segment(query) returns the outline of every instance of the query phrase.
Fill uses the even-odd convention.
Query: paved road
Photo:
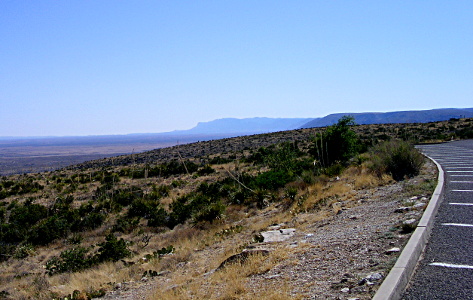
[[[434,224],[431,236],[424,255],[403,297],[404,300],[421,299],[473,299],[473,140],[468,140],[435,145],[424,145],[419,147],[424,153],[437,161],[442,167],[445,173],[445,184],[440,206]]]

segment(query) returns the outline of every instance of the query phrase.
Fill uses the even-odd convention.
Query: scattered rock
[[[394,247],[385,251],[385,254],[389,254],[387,255],[394,253],[400,252],[400,248],[396,247]]]
[[[380,273],[374,273],[370,274],[370,275],[366,277],[366,279],[372,282],[375,282],[381,280],[383,277],[384,276]]]
[[[396,211],[393,212],[399,213],[403,213],[408,211],[411,209],[408,207],[400,207],[394,210]]]
[[[423,208],[427,205],[426,204],[422,202],[419,202],[417,203],[412,207],[416,209]]]
[[[148,277],[142,277],[141,280],[143,282],[147,282],[148,281]]]
[[[415,219],[410,219],[403,221],[403,224],[406,225],[412,225],[416,223],[418,221]]]
[[[295,234],[296,229],[292,228],[287,228],[289,229],[269,230],[271,231],[262,232],[261,235],[263,236],[264,242],[280,242],[286,240]]]
[[[361,286],[365,284],[369,285],[373,285],[379,282],[383,277],[384,276],[380,273],[373,273],[362,279],[358,282],[358,285]]]
[[[343,293],[349,293],[350,291],[350,289],[348,288],[342,288],[341,291]]]

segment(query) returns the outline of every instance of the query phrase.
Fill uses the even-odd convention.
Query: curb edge
[[[416,229],[410,238],[397,260],[396,263],[387,276],[374,296],[372,300],[396,300],[400,299],[412,276],[416,266],[428,240],[433,224],[434,218],[440,204],[440,199],[443,192],[444,180],[444,171],[438,162],[429,156],[424,155],[436,164],[438,171],[437,185]]]

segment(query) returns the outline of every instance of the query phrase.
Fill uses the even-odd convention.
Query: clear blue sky
[[[160,132],[191,128],[199,122],[228,117],[318,117],[337,112],[395,111],[454,107],[458,108],[473,107],[473,1],[313,1],[216,1],[31,1],[1,0],[0,5],[0,136],[86,135]]]

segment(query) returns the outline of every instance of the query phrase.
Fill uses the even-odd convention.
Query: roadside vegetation
[[[422,141],[445,140],[460,137],[472,137],[472,120],[456,120],[420,125],[414,129],[393,126],[356,126],[351,117],[345,116],[331,127],[296,131],[292,133],[279,133],[257,136],[269,141],[255,145],[244,143],[245,137],[203,143],[209,148],[196,149],[196,144],[171,148],[164,157],[157,158],[158,151],[91,162],[52,172],[7,176],[0,179],[0,299],[42,299],[61,298],[78,299],[97,297],[114,288],[114,284],[144,277],[160,276],[167,272],[173,272],[179,264],[188,262],[193,252],[235,235],[247,234],[241,243],[228,251],[234,253],[250,243],[258,241],[257,231],[269,224],[239,226],[246,217],[257,215],[266,208],[272,206],[278,207],[279,213],[270,220],[270,224],[301,213],[331,207],[336,212],[335,202],[350,196],[351,191],[402,180],[418,175],[424,160],[412,143]],[[234,280],[229,290],[237,294],[248,271],[236,270],[213,276],[218,284],[226,276],[226,283],[236,273],[245,275]],[[260,273],[278,262],[278,253],[267,262],[259,256],[254,263]],[[174,290],[169,296],[173,293],[178,297],[186,291]],[[350,177],[350,185],[338,180]],[[275,299],[287,299],[275,294]]]

